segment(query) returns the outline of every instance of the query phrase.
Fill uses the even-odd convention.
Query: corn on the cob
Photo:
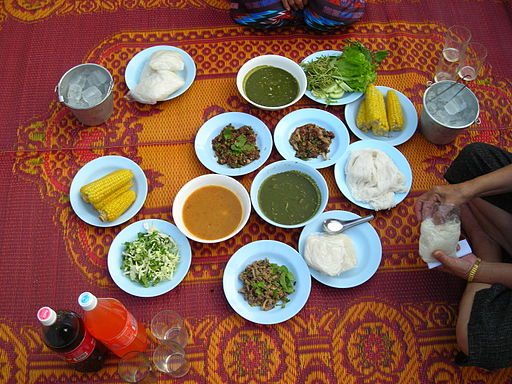
[[[93,204],[94,208],[99,211],[100,210],[107,204],[114,199],[133,187],[133,182],[134,181],[130,180],[128,182],[121,186],[115,191],[102,200],[95,204]]]
[[[133,175],[132,171],[128,169],[121,169],[112,172],[101,178],[81,187],[80,192],[83,200],[94,205],[97,204],[132,179]]]
[[[367,132],[370,128],[369,124],[368,123],[366,109],[366,98],[364,98],[360,104],[356,119],[356,124],[358,128],[365,132]]]
[[[136,198],[136,193],[132,190],[127,190],[119,196],[114,199],[105,205],[102,209],[98,210],[99,214],[100,221],[113,221],[119,217],[123,213],[132,205]]]
[[[393,131],[399,131],[403,129],[403,112],[401,107],[400,102],[396,93],[394,90],[389,90],[386,97],[386,109],[389,127]]]
[[[389,127],[386,114],[386,108],[384,98],[381,92],[371,83],[367,88],[365,95],[366,100],[366,113],[368,121],[373,133],[378,136],[383,136],[389,134]]]

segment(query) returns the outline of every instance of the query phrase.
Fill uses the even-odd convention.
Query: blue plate
[[[116,226],[125,222],[132,218],[140,209],[143,205],[147,196],[148,188],[147,180],[142,169],[136,163],[129,159],[121,156],[104,156],[95,159],[84,165],[76,174],[71,183],[69,196],[71,205],[75,213],[85,222],[91,225],[99,227],[109,227]],[[109,173],[119,169],[130,169],[134,175],[134,190],[137,196],[135,201],[128,210],[115,220],[111,222],[102,222],[99,218],[98,213],[91,204],[86,203],[81,197],[80,190],[82,186],[102,177]]]
[[[357,264],[354,268],[333,277],[309,267],[311,275],[318,281],[328,286],[338,288],[350,288],[362,284],[371,278],[377,270],[380,264],[382,256],[382,248],[380,239],[377,233],[370,223],[364,223],[347,230],[344,234],[351,238],[357,255]],[[361,217],[353,213],[345,211],[326,211],[303,229],[299,238],[298,248],[300,253],[304,256],[305,245],[309,234],[322,232],[322,222],[327,219],[332,218],[347,220]]]
[[[339,161],[335,164],[334,173],[336,183],[343,195],[353,203],[361,207],[368,209],[375,210],[370,204],[356,200],[353,196],[346,182],[345,171],[345,166],[352,151],[354,151],[369,148],[380,150],[388,155],[400,171],[404,174],[406,181],[406,192],[402,193],[395,193],[395,199],[394,197],[395,206],[405,199],[411,188],[412,184],[412,170],[405,156],[397,149],[388,143],[374,140],[360,140],[349,145],[348,149]]]
[[[251,185],[250,194],[252,205],[257,214],[271,225],[283,228],[296,228],[305,226],[308,223],[312,221],[326,208],[329,198],[329,192],[327,183],[321,173],[312,167],[301,162],[289,160],[282,160],[270,164],[261,169],[253,180]],[[282,224],[274,221],[267,217],[259,205],[259,191],[264,181],[270,176],[289,171],[296,171],[304,173],[314,181],[319,189],[320,193],[320,205],[316,213],[309,219],[302,223],[292,224]]]
[[[365,140],[371,139],[385,142],[388,144],[395,146],[402,144],[411,138],[414,134],[417,128],[418,122],[418,116],[415,108],[412,102],[402,93],[396,90],[395,91],[401,104],[404,117],[404,126],[403,130],[390,132],[388,136],[375,136],[371,131],[365,132],[359,129],[356,124],[357,113],[364,98],[362,98],[352,103],[348,104],[345,108],[345,117],[347,124],[352,132],[360,139]],[[386,98],[387,92],[393,88],[382,86],[378,86],[376,87]]]
[[[124,291],[132,295],[140,297],[154,297],[168,292],[177,286],[185,277],[190,267],[192,255],[190,245],[187,238],[181,233],[177,227],[167,221],[156,219],[146,219],[131,224],[124,228],[113,240],[109,250],[107,263],[109,272],[116,285]],[[122,252],[124,249],[124,243],[132,241],[136,239],[139,232],[147,232],[147,228],[151,228],[155,228],[160,232],[168,235],[173,238],[178,246],[179,250],[180,261],[172,279],[167,281],[162,281],[154,286],[146,288],[139,283],[131,280],[124,274],[121,268],[122,262]]]
[[[260,324],[275,324],[283,322],[291,318],[301,310],[308,300],[311,289],[311,278],[307,264],[298,252],[286,244],[271,240],[260,240],[245,245],[232,255],[225,267],[223,277],[223,287],[226,298],[233,309],[242,317],[252,322]],[[286,266],[296,279],[295,292],[287,296],[290,300],[284,308],[278,306],[268,311],[264,311],[258,306],[251,307],[239,291],[243,285],[239,277],[240,273],[251,263],[266,258],[272,263]]]
[[[334,100],[328,104],[325,100],[316,97],[308,90],[306,90],[305,95],[312,100],[325,105],[343,105],[348,104],[355,101],[364,95],[362,92],[348,92],[344,94],[340,99]],[[308,63],[313,61],[320,57],[325,56],[338,56],[343,54],[343,51],[329,50],[324,50],[312,54],[306,57],[301,63],[302,64]]]
[[[229,176],[238,176],[247,174],[254,171],[264,164],[271,154],[273,142],[271,133],[266,125],[259,119],[249,114],[238,112],[228,112],[217,115],[205,122],[196,134],[195,143],[195,151],[198,158],[202,164],[212,172]],[[247,165],[239,168],[232,168],[227,165],[222,165],[217,162],[217,158],[212,147],[212,140],[229,124],[231,124],[237,129],[244,125],[252,127],[257,137],[256,142],[260,152],[260,157]]]
[[[350,142],[349,133],[344,123],[337,117],[331,113],[324,110],[312,108],[304,108],[292,112],[283,117],[277,125],[274,131],[274,140],[276,148],[283,158],[290,160],[295,160],[311,166],[318,169],[327,167],[336,163],[341,157],[346,150]],[[325,160],[321,156],[307,160],[303,160],[296,157],[296,152],[289,142],[290,137],[297,128],[306,124],[315,124],[329,131],[333,132],[335,136],[331,143],[327,157]]]
[[[129,62],[125,71],[125,81],[128,89],[133,90],[139,82],[143,70],[146,63],[154,52],[161,50],[165,50],[179,52],[184,60],[185,66],[182,71],[176,71],[176,73],[185,80],[185,84],[179,89],[168,96],[165,100],[169,100],[177,97],[184,93],[192,84],[196,75],[196,66],[192,58],[188,53],[181,49],[173,46],[162,45],[160,46],[155,46],[145,49],[134,56]]]

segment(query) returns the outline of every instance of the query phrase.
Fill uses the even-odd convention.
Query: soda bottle
[[[46,306],[39,309],[36,316],[42,325],[42,334],[43,340],[48,348],[56,352],[76,370],[82,372],[92,372],[97,371],[102,368],[107,351],[106,347],[96,340],[87,330],[79,314],[69,310],[61,310],[55,311],[51,308]]]
[[[79,305],[84,309],[85,313],[83,317],[85,325],[89,332],[115,354],[120,357],[131,351],[138,351],[142,352],[146,350],[148,344],[146,331],[142,324],[137,321],[121,302],[113,298],[98,298],[89,292],[83,292],[78,299]]]

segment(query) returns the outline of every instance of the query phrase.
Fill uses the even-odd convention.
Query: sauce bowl
[[[251,212],[251,204],[249,194],[243,185],[232,177],[216,174],[206,174],[195,178],[187,182],[178,192],[174,200],[172,207],[172,216],[176,226],[185,236],[192,240],[202,243],[217,243],[228,239],[240,232],[247,222]],[[235,228],[224,236],[213,239],[204,239],[193,233],[186,227],[183,215],[185,205],[191,194],[204,187],[215,186],[223,187],[236,195],[241,205],[241,220]],[[210,206],[209,210],[214,214],[217,207],[209,201]],[[217,218],[214,221],[220,220],[222,216],[222,212],[218,212]],[[196,220],[202,220],[202,217],[197,217]]]
[[[244,64],[242,66],[238,72],[236,80],[237,87],[239,92],[246,101],[261,109],[268,110],[281,110],[294,104],[302,98],[306,91],[307,85],[307,81],[305,73],[299,64],[290,59],[283,56],[275,55],[262,55],[249,60]],[[298,93],[294,100],[284,105],[276,106],[267,106],[258,104],[250,99],[245,92],[245,85],[246,77],[256,68],[261,66],[269,66],[282,69],[291,74],[298,81]]]
[[[297,228],[302,227],[315,220],[323,212],[327,205],[329,197],[329,193],[327,184],[324,178],[320,172],[314,168],[310,166],[297,161],[289,160],[282,160],[270,164],[265,167],[257,174],[252,183],[250,191],[251,201],[254,209],[261,218],[272,225],[283,228]],[[304,174],[317,185],[320,194],[318,207],[312,216],[302,222],[293,224],[287,224],[279,223],[267,216],[261,206],[259,198],[261,186],[270,177],[277,174],[283,173],[289,171],[295,171]]]

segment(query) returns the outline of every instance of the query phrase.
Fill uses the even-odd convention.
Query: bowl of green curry
[[[307,81],[305,73],[299,64],[283,56],[275,55],[262,55],[249,60],[239,70],[237,76],[237,87],[243,98],[256,107],[267,110],[277,110],[285,108],[294,104],[304,95],[307,87]]]
[[[328,185],[321,173],[309,165],[293,160],[283,160],[269,164],[258,173],[251,184],[250,197],[254,209],[259,216],[270,224],[283,228],[295,228],[302,227],[316,219],[326,208],[329,197]]]

